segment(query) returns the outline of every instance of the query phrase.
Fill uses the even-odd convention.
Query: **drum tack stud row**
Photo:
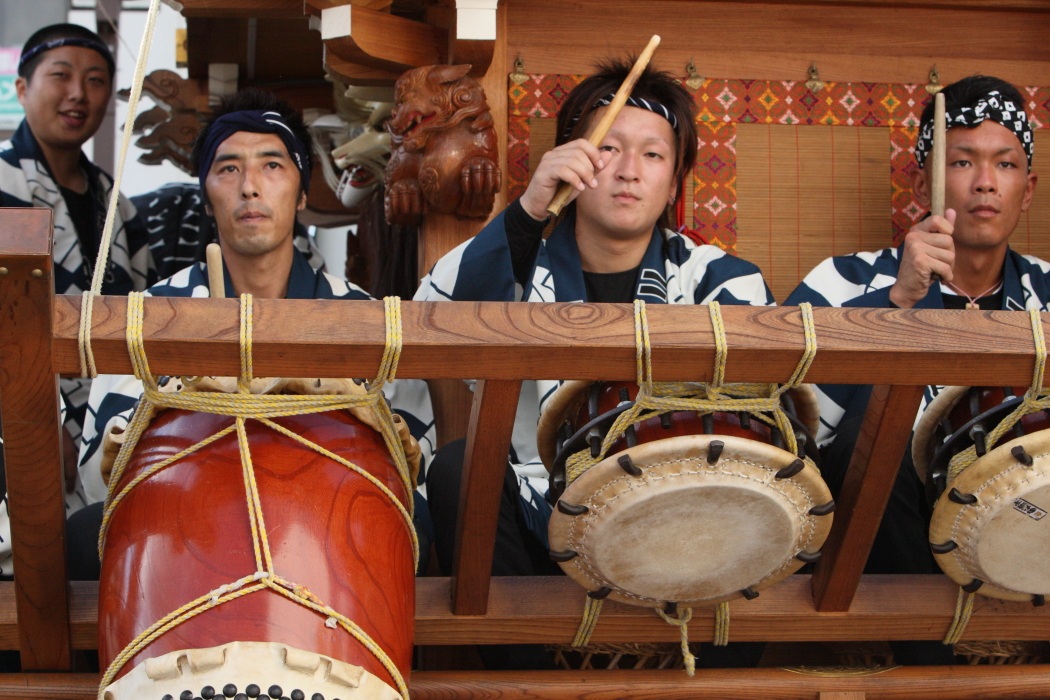
[[[277,685],[271,685],[264,694],[258,684],[250,684],[246,686],[243,692],[238,692],[237,686],[233,684],[226,684],[220,693],[212,686],[204,686],[198,695],[189,689],[183,691],[179,696],[179,700],[208,700],[230,698],[234,700],[306,700],[306,695],[301,689],[293,689],[289,695],[285,695],[283,689]],[[324,694],[315,693],[310,696],[310,700],[325,700]],[[161,700],[175,700],[171,694],[165,694]],[[331,700],[339,700],[338,697]]]

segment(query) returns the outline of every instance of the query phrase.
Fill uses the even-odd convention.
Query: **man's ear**
[[[911,173],[912,185],[912,193],[920,206],[928,208],[932,199],[931,193],[926,171],[916,166]]]
[[[307,195],[305,191],[300,193],[300,197],[295,211],[301,211],[305,208],[307,201]]]
[[[15,81],[16,93],[19,103],[24,106],[25,102],[25,96],[28,85],[26,78],[19,76]]]
[[[1029,209],[1032,202],[1038,178],[1037,174],[1034,172],[1029,172],[1026,185],[1025,192],[1022,202],[1021,209],[1022,212],[1027,212]]]

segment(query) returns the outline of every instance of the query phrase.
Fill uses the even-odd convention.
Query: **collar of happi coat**
[[[586,301],[586,290],[581,262],[575,236],[575,207],[572,207],[548,238],[537,259],[537,268],[549,270],[556,301],[563,302]],[[655,225],[653,232],[641,262],[635,294],[635,299],[642,299],[649,303],[667,303],[666,293],[659,295],[648,293],[640,286],[641,280],[664,277],[663,236]],[[532,301],[537,300],[531,288],[527,300]],[[653,270],[655,274],[647,274],[647,270]]]

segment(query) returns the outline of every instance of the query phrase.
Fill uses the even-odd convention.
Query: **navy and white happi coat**
[[[102,440],[109,426],[123,427],[127,425],[133,409],[143,390],[141,382],[132,375],[104,375],[97,378],[92,387],[79,462],[80,477],[91,503],[105,499],[107,488],[101,477]],[[436,431],[429,393],[425,381],[416,379],[399,379],[384,385],[384,393],[394,411],[403,418],[421,447],[420,483],[435,450]],[[303,255],[296,251],[289,279],[286,299],[330,299],[367,300],[372,298],[364,290],[327,273],[313,270]],[[198,263],[151,287],[146,293],[151,296],[176,297],[206,297],[210,296],[206,263]],[[236,297],[228,275],[225,274],[227,297]]]
[[[414,298],[418,301],[488,301],[587,302],[583,272],[575,237],[575,211],[573,207],[541,245],[525,287],[517,285],[502,212],[477,235],[446,254],[423,280]],[[699,245],[676,232],[656,228],[642,260],[633,297],[649,304],[706,304],[715,300],[722,304],[771,305],[775,303],[758,267],[710,245]],[[545,542],[550,507],[544,497],[548,488],[547,472],[539,458],[536,443],[538,412],[561,383],[555,379],[523,383],[514,428],[511,460],[519,481],[521,499],[527,524],[541,542]]]
[[[27,123],[23,121],[9,140],[0,143],[0,208],[38,207],[51,209],[53,225],[53,276],[56,294],[79,294],[90,287],[90,267],[86,265],[76,227],[67,204]],[[102,287],[102,294],[121,295],[146,289],[155,278],[145,230],[138,218],[134,206],[124,197],[120,195],[114,222],[109,260]],[[63,424],[77,445],[80,440],[91,380],[76,378],[62,378],[59,385],[64,411]],[[112,193],[113,179],[81,154],[80,166],[89,181],[89,191],[105,208]],[[10,532],[6,492],[0,507],[0,575],[11,575]],[[79,482],[72,492],[66,494],[66,515],[88,504]],[[96,226],[96,222],[81,222],[86,226]]]
[[[808,301],[815,306],[843,307],[892,308],[888,293],[897,278],[903,246],[828,258],[813,269],[785,301],[785,305],[796,305]],[[1008,249],[1003,268],[1002,310],[1050,309],[1050,263],[1035,257],[1022,255]],[[862,385],[818,385],[816,389],[820,414],[820,427],[817,438],[818,445],[824,447],[834,440],[840,423],[848,409],[859,410],[857,401],[867,402],[867,387]],[[913,308],[944,309],[943,292],[951,293],[944,285],[931,285],[927,295]],[[943,386],[927,386],[916,421]]]
[[[52,210],[54,231],[53,254],[55,290],[56,294],[80,294],[91,286],[90,265],[86,265],[76,227],[70,216],[69,208],[27,123],[23,121],[10,140],[0,144],[0,207],[46,207]],[[152,259],[149,252],[147,235],[134,207],[125,197],[121,196],[118,201],[108,265],[102,288],[102,294],[121,295],[146,289],[154,280]],[[67,411],[66,426],[75,441],[79,440],[90,380],[72,378],[61,380],[61,390]],[[80,165],[89,181],[89,190],[99,198],[103,207],[108,204],[114,181],[81,153]],[[97,222],[81,222],[82,226],[95,226]]]

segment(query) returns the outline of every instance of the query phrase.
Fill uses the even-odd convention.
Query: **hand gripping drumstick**
[[[209,243],[206,249],[210,294],[211,298],[224,298],[225,294],[225,290],[223,274],[223,265],[221,251],[219,244],[215,243]]]
[[[945,99],[943,93],[939,92],[934,97],[935,102],[933,139],[930,157],[931,171],[931,214],[943,217],[945,209],[946,132]],[[931,282],[940,282],[940,275],[934,273],[931,277]]]
[[[618,90],[602,118],[590,136],[589,142],[596,147],[600,145],[613,123],[625,104],[634,86],[649,62],[660,41],[660,35],[653,35],[648,44],[636,61],[627,77]],[[573,186],[567,183],[563,183],[547,209],[549,213],[556,216],[568,202],[573,192]]]

